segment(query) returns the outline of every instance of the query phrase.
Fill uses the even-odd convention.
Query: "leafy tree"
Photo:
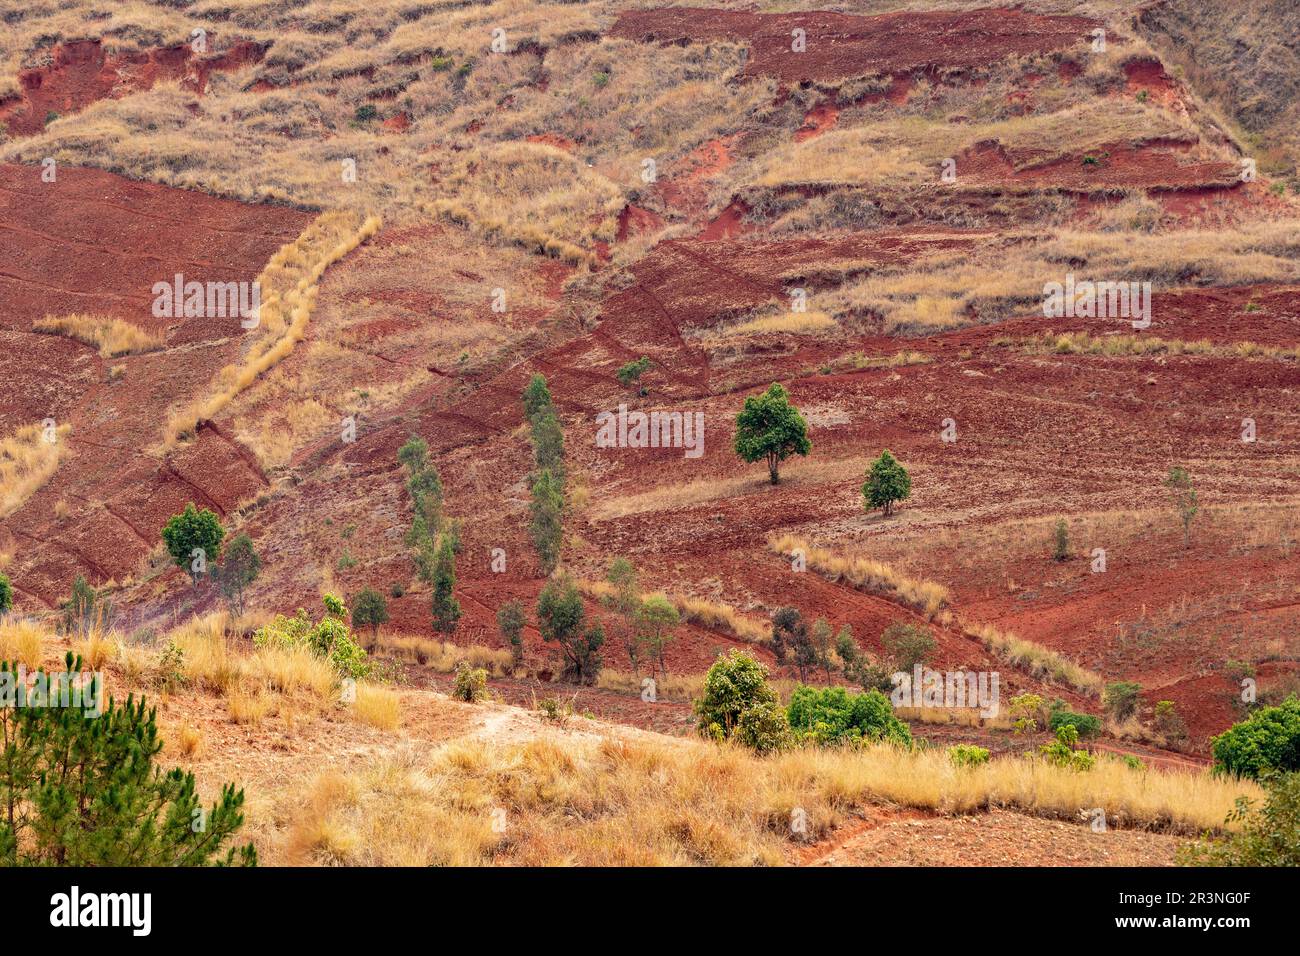
[[[1064,708],[1057,708],[1051,712],[1048,723],[1049,729],[1058,735],[1062,728],[1067,727],[1073,728],[1075,733],[1075,739],[1096,737],[1101,731],[1102,727],[1101,720],[1093,715],[1072,712]]]
[[[867,691],[861,694],[851,694],[842,687],[812,688],[801,684],[793,692],[788,710],[789,724],[798,738],[821,744],[833,744],[855,742],[890,742],[906,746],[911,746],[912,738],[908,726],[895,716],[889,699],[878,691]]]
[[[220,555],[221,545],[225,532],[217,515],[208,509],[196,509],[191,501],[182,513],[172,516],[162,530],[162,536],[168,551],[176,565],[188,571],[196,585],[200,574],[197,551],[202,551],[206,565],[215,567]]]
[[[1141,687],[1140,683],[1129,681],[1118,681],[1107,684],[1103,694],[1103,706],[1107,714],[1117,721],[1123,721],[1136,713],[1140,701]]]
[[[616,375],[619,382],[625,387],[631,387],[635,384],[638,388],[638,395],[644,396],[648,393],[644,384],[640,382],[641,376],[653,366],[647,357],[643,356],[636,360],[625,364],[617,370]]]
[[[251,844],[222,849],[243,824],[244,792],[227,783],[218,800],[205,810],[197,798],[194,776],[177,768],[165,772],[154,763],[164,744],[158,737],[156,711],[130,696],[124,706],[110,698],[101,716],[89,719],[83,709],[59,706],[0,709],[0,864],[10,866],[149,866],[256,865],[256,852]],[[68,653],[65,670],[74,683],[94,676],[82,677],[81,660]],[[17,681],[16,668],[0,662],[0,679],[11,684]]]
[[[425,470],[428,465],[428,447],[424,439],[417,435],[413,435],[398,451],[398,460],[406,468],[409,475],[414,475]]]
[[[1070,555],[1068,531],[1068,526],[1065,518],[1060,518],[1056,523],[1053,534],[1053,558],[1057,561],[1065,561],[1069,559]]]
[[[1211,739],[1214,768],[1217,772],[1258,779],[1272,772],[1300,772],[1300,699],[1293,695],[1277,706],[1259,708],[1246,719]]]
[[[1153,726],[1156,731],[1163,736],[1168,744],[1175,745],[1185,742],[1188,734],[1187,728],[1173,701],[1164,700],[1156,702],[1153,718]]]
[[[454,632],[462,613],[458,602],[454,596],[455,570],[455,558],[450,539],[444,538],[438,550],[433,584],[432,609],[434,630],[440,633],[449,634]]]
[[[830,679],[831,654],[835,639],[830,623],[824,617],[820,617],[815,620],[809,634],[809,642],[812,653],[810,666],[819,666],[823,668],[828,683]]]
[[[788,747],[792,741],[787,712],[778,702],[765,702],[749,708],[742,713],[735,734],[736,741],[761,755],[777,751]]]
[[[1077,750],[1073,749],[1079,738],[1079,729],[1073,723],[1065,723],[1053,728],[1057,739],[1052,743],[1039,746],[1040,755],[1048,762],[1064,768],[1080,771],[1091,770],[1095,764],[1095,758],[1085,750]]]
[[[781,709],[776,693],[767,683],[767,668],[749,654],[733,649],[727,657],[719,657],[706,674],[702,695],[694,704],[700,734],[719,741],[734,737],[749,714],[750,742],[755,739],[754,732],[772,722],[772,708]]]
[[[1184,467],[1174,466],[1170,471],[1164,484],[1169,491],[1170,500],[1178,514],[1184,530],[1185,544],[1189,544],[1191,526],[1199,510],[1198,498],[1189,474]]]
[[[388,622],[389,618],[386,599],[377,591],[368,587],[357,594],[352,612],[352,624],[354,628],[371,627],[374,642],[378,640],[379,630],[381,625]]]
[[[0,618],[12,609],[13,603],[13,591],[10,578],[0,571]]]
[[[531,432],[535,462],[538,471],[549,470],[552,474],[562,476],[564,472],[564,441],[563,434],[558,418],[548,409],[540,412],[534,417]]]
[[[627,655],[633,673],[638,675],[643,646],[642,635],[637,626],[637,614],[641,606],[641,596],[636,569],[627,559],[620,557],[611,562],[606,574],[606,581],[611,585],[612,591],[601,598],[601,604],[618,616],[617,635]]]
[[[1213,866],[1277,866],[1300,867],[1300,773],[1271,773],[1261,780],[1267,794],[1264,805],[1256,810],[1250,798],[1238,797],[1234,809],[1224,822],[1230,826],[1239,825],[1239,830],[1218,841],[1207,840],[1179,849],[1177,859],[1182,865]]]
[[[736,418],[734,445],[735,452],[744,462],[751,463],[766,459],[771,484],[779,484],[779,464],[793,454],[807,455],[811,449],[806,422],[796,408],[790,404],[786,388],[774,382],[764,394],[746,397],[742,410]]]
[[[540,411],[552,409],[554,404],[544,375],[534,373],[525,389],[522,396],[525,418],[530,424]]]
[[[892,515],[895,503],[910,498],[911,486],[910,476],[906,470],[894,457],[887,448],[870,466],[862,490],[867,512],[883,507],[886,518]]]
[[[218,578],[223,595],[237,615],[242,615],[245,610],[245,591],[257,577],[262,567],[262,562],[254,547],[250,538],[245,534],[238,534],[226,545],[218,571]]]
[[[807,643],[807,626],[797,608],[787,606],[779,608],[773,613],[771,645],[777,664],[783,665],[787,657],[795,655],[799,646]]]
[[[841,662],[846,674],[850,673],[861,655],[853,634],[851,626],[845,623],[835,637],[835,651]]]
[[[319,621],[312,622],[305,609],[299,608],[294,616],[276,615],[272,621],[254,633],[254,645],[260,647],[307,647],[320,656],[328,659],[343,678],[360,679],[368,675],[371,669],[365,650],[357,643],[348,625],[348,611],[343,601],[335,595],[325,594],[322,600],[326,611]]]
[[[453,686],[452,696],[456,699],[469,703],[475,703],[485,699],[488,695],[487,690],[487,671],[482,668],[474,668],[467,660],[462,660],[457,664]]]
[[[573,581],[565,577],[549,581],[539,595],[537,607],[538,626],[545,642],[558,645],[565,679],[585,684],[594,684],[602,666],[601,647],[604,643],[604,633],[599,625],[586,626],[584,604]]]
[[[518,599],[512,599],[504,604],[497,613],[497,624],[503,638],[511,650],[513,663],[516,668],[522,664],[524,653],[522,634],[526,622],[522,604]]]
[[[926,628],[900,622],[895,622],[886,628],[881,637],[882,648],[888,656],[895,671],[912,671],[915,665],[925,663],[937,645],[933,636]]]
[[[642,645],[646,648],[652,659],[657,661],[661,673],[666,675],[667,671],[664,656],[665,649],[675,636],[673,632],[680,622],[680,616],[675,606],[664,595],[654,594],[642,601],[636,612],[635,628]]]
[[[562,479],[545,468],[535,478],[532,485],[532,499],[530,505],[530,522],[529,531],[544,572],[549,575],[558,564],[562,547],[562,522],[564,502]]]

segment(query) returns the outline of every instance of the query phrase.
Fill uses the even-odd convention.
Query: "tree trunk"
[[[775,453],[769,453],[768,458],[768,462],[770,478],[770,483],[774,485],[779,483],[779,459]]]

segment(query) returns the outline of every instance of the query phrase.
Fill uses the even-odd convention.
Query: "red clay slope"
[[[1075,45],[1101,24],[1095,20],[1074,16],[1047,16],[1006,9],[987,9],[963,12],[894,13],[875,16],[860,16],[819,11],[783,14],[766,14],[687,7],[623,11],[610,32],[612,36],[651,42],[718,41],[749,42],[751,53],[744,72],[748,75],[772,76],[788,83],[801,81],[832,82],[869,74],[901,74],[925,70],[970,69],[1012,56],[1045,53]],[[806,50],[797,53],[792,50],[792,31],[798,27],[806,31]]]

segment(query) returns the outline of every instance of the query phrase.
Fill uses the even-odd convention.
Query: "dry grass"
[[[942,751],[908,752],[881,746],[860,751],[805,749],[762,760],[738,749],[684,741],[671,744],[540,739],[514,744],[451,743],[427,759],[414,749],[350,775],[326,774],[305,790],[284,797],[288,833],[269,855],[273,862],[361,865],[726,865],[781,864],[792,847],[789,822],[796,807],[807,813],[809,838],[822,838],[866,804],[889,803],[940,813],[973,813],[996,807],[1074,821],[1080,808],[1101,806],[1118,825],[1193,834],[1220,829],[1238,794],[1258,795],[1255,786],[1195,774],[1133,771],[1117,761],[1101,760],[1093,771],[1077,773],[1019,757],[997,758],[977,768],[957,768]]]
[[[656,596],[665,598],[677,609],[682,620],[696,624],[704,628],[725,633],[745,642],[759,644],[770,641],[771,627],[769,622],[744,615],[731,605],[698,597],[672,593],[656,592]],[[576,582],[583,594],[597,601],[613,594],[614,588],[609,582],[581,579]]]
[[[149,332],[129,323],[117,319],[81,314],[73,314],[60,317],[48,316],[33,323],[33,331],[67,336],[98,349],[101,357],[108,358],[151,351],[163,347],[164,337]]]
[[[597,688],[623,694],[640,695],[644,688],[643,682],[648,678],[654,678],[656,699],[689,702],[700,696],[703,688],[704,675],[700,674],[679,675],[675,674],[638,674],[606,667],[602,669],[595,684]]]
[[[821,574],[831,580],[843,580],[860,589],[888,597],[923,613],[927,618],[932,619],[950,603],[951,596],[948,588],[935,582],[913,578],[882,562],[854,555],[847,555],[814,546],[805,539],[788,533],[770,535],[768,542],[769,550],[791,557],[796,552],[802,553],[807,568]]]
[[[454,643],[413,636],[381,636],[378,645],[381,650],[393,653],[401,659],[422,665],[440,673],[452,673],[462,661],[468,662],[472,667],[485,669],[494,677],[509,676],[513,670],[513,657],[509,650],[476,645],[458,645]]]
[[[392,690],[378,685],[362,682],[356,686],[356,698],[349,708],[354,718],[364,724],[384,730],[397,730],[400,724],[401,711],[399,695]]]
[[[41,423],[21,427],[7,437],[0,439],[0,518],[6,517],[15,511],[53,476],[68,448],[65,439],[72,427],[66,424],[57,426],[54,431],[55,442],[46,441],[46,429]]]
[[[260,690],[246,691],[241,689],[233,692],[226,698],[227,711],[233,723],[258,728],[274,709],[274,702],[271,696]]]
[[[836,330],[838,326],[834,319],[824,313],[818,312],[791,312],[772,316],[764,316],[713,330],[706,338],[720,340],[729,338],[771,333],[814,334]]]
[[[1101,675],[1087,669],[1056,651],[986,624],[981,624],[967,630],[976,637],[992,652],[1010,664],[1035,676],[1053,679],[1068,685],[1085,694],[1099,698],[1104,687],[1104,681]]]
[[[263,333],[248,350],[240,363],[227,366],[219,372],[209,388],[208,395],[171,414],[164,433],[164,446],[170,448],[184,435],[192,433],[200,422],[211,419],[237,395],[288,355],[304,336],[316,302],[319,281],[325,270],[378,231],[382,222],[376,217],[341,211],[321,215],[293,242],[285,245],[275,254],[258,278],[262,291],[259,327]],[[261,449],[254,449],[262,458]]]
[[[1018,348],[1032,354],[1126,356],[1135,355],[1210,356],[1224,358],[1259,359],[1300,361],[1300,347],[1286,348],[1245,341],[1219,345],[1205,339],[1193,341],[1127,334],[1095,335],[1085,332],[1054,333],[1049,331],[1033,337],[994,339],[994,346]]]
[[[46,629],[36,623],[22,619],[8,617],[0,620],[0,661],[4,661],[21,663],[30,671],[34,670],[44,663],[43,641]]]

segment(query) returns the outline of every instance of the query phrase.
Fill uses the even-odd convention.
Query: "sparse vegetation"
[[[779,483],[779,464],[793,454],[805,456],[811,451],[811,443],[807,436],[807,424],[803,417],[789,401],[789,396],[784,387],[774,382],[764,394],[746,398],[741,412],[737,415],[734,442],[735,453],[744,461],[750,464],[764,459],[768,466],[771,485]]]
[[[201,578],[208,573],[209,565],[215,572],[221,552],[221,545],[226,533],[217,515],[209,509],[198,509],[191,501],[181,513],[173,516],[162,529],[162,539],[176,566],[186,570],[196,587]]]

